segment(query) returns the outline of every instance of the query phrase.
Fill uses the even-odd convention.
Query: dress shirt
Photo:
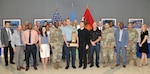
[[[7,34],[7,36],[9,31],[10,36],[10,40],[9,41],[13,40],[12,39],[12,33],[10,29],[11,28],[6,28]]]
[[[23,32],[23,34],[22,39],[24,44],[32,45],[37,43],[38,42],[38,38],[39,36],[37,32],[38,31],[32,30],[31,31],[31,42],[29,44],[29,31],[31,30],[27,30]]]
[[[119,41],[121,42],[122,39],[123,29],[120,29],[119,32]]]
[[[14,31],[13,36],[12,34],[12,39],[11,44],[13,49],[15,49],[15,45],[18,46],[23,46],[23,44],[21,44],[21,39],[23,38],[20,38],[20,31]]]
[[[62,35],[65,35],[67,41],[71,41],[72,39],[72,33],[73,29],[72,26],[65,26],[62,31]],[[78,34],[77,30],[75,28],[76,34]]]

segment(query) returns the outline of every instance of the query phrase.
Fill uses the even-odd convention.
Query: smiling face
[[[128,23],[128,29],[132,29],[133,26],[132,23]]]

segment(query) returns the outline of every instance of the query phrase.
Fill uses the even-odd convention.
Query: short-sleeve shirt
[[[72,33],[73,29],[72,26],[65,26],[62,30],[62,35],[65,35],[67,41],[71,41],[72,39]],[[77,29],[75,29],[76,33],[77,34],[78,34]]]
[[[97,29],[96,31],[92,30],[90,32],[90,39],[93,41],[97,40],[100,35],[101,37],[101,31]]]

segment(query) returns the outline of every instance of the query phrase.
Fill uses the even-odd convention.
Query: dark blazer
[[[1,44],[3,45],[4,43],[5,47],[8,47],[9,44],[7,31],[6,28],[2,28],[4,29],[1,29]],[[10,28],[12,34],[10,35],[12,35],[14,31],[12,31],[14,30]]]

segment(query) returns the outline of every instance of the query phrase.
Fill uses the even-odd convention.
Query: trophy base
[[[78,47],[78,44],[76,43],[69,43],[69,47]]]

